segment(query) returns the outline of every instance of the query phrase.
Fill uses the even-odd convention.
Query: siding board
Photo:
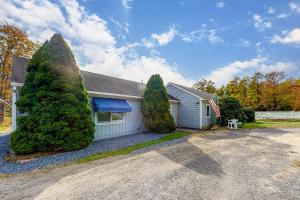
[[[178,107],[178,115],[177,122],[179,127],[183,127],[190,128],[200,129],[200,111],[199,98],[198,98],[179,89],[171,85],[168,85],[166,89],[167,89],[168,94],[169,94],[180,100],[180,103]]]
[[[123,123],[111,124],[99,125],[95,124],[95,135],[94,140],[98,140],[116,137],[133,134],[144,132],[145,130],[143,122],[143,117],[141,111],[141,101],[127,100],[128,104],[132,107],[132,111],[125,114],[125,120]],[[93,110],[93,118],[95,121],[95,114]]]
[[[215,114],[212,109],[210,105],[210,115],[209,119],[206,115],[206,106],[210,104],[209,103],[208,100],[202,100],[202,128],[204,128],[204,129],[209,127],[215,124],[216,123],[216,119]]]

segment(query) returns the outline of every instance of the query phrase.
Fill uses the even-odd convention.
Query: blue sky
[[[213,80],[219,86],[225,83],[237,75],[250,75],[256,71],[268,72],[275,71],[285,71],[288,77],[300,77],[300,0],[287,1],[279,0],[242,0],[221,1],[201,0],[153,0],[149,1],[143,0],[88,0],[38,1],[0,0],[1,4],[0,13],[0,20],[15,24],[26,30],[32,39],[41,42],[50,38],[53,33],[57,32],[62,34],[74,52],[78,63],[81,69],[133,80],[146,82],[151,74],[160,73],[165,82],[171,81],[186,85],[191,85],[197,80],[204,78]]]

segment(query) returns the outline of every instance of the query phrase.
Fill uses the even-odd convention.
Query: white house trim
[[[11,86],[14,86],[19,87],[23,86],[23,83],[11,82]]]
[[[13,91],[12,98],[12,131],[15,131],[17,127],[16,120],[17,116],[17,112],[16,103],[17,96],[16,92],[17,88],[16,86],[13,86],[12,91]]]
[[[125,95],[113,93],[107,93],[92,91],[87,91],[87,93],[91,96],[96,95],[94,96],[110,97],[117,98],[134,99],[138,99],[138,100],[142,99],[142,97],[129,95]],[[19,83],[13,82],[10,84],[14,87],[19,87],[23,86],[23,83]],[[180,103],[180,101],[174,100],[169,100],[170,102],[175,103]]]
[[[120,124],[124,124],[125,122],[126,113],[123,113],[123,119],[121,120],[117,120],[113,121],[112,119],[112,115],[110,113],[110,121],[108,122],[100,122],[99,124],[98,120],[98,116],[96,111],[95,113],[95,124],[97,125],[101,125],[99,126],[103,125],[107,125]]]
[[[199,112],[200,116],[200,128],[201,130],[203,126],[203,122],[202,119],[203,121],[202,117],[203,119],[202,112],[202,101],[199,97],[199,102],[200,108]]]
[[[206,104],[205,110],[205,114],[206,118],[210,118],[211,116],[211,108],[210,104]],[[209,107],[209,116],[207,116],[207,107]]]
[[[123,98],[134,99],[142,99],[142,97],[136,96],[127,95],[119,94],[111,93],[107,93],[92,91],[88,91],[86,92],[90,95],[93,95],[107,97]]]
[[[189,94],[195,96],[193,97],[201,98],[199,99],[203,100],[203,98],[193,93],[188,91],[183,88],[180,87],[172,83],[168,83],[166,86],[167,88],[170,84],[171,85],[177,88],[178,89],[179,89]]]

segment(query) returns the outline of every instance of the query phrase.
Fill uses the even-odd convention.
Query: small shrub
[[[243,121],[244,122],[248,122],[250,123],[255,121],[255,111],[253,109],[249,108],[244,108],[243,111],[244,116],[242,117],[244,118]]]
[[[237,99],[230,97],[224,97],[220,99],[219,104],[221,115],[221,116],[222,117],[218,118],[218,124],[220,124],[222,126],[227,125],[229,119],[237,119],[240,121],[244,120],[243,119],[243,108],[239,101]]]

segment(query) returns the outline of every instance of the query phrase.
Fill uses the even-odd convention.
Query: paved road
[[[255,129],[257,130],[248,130],[220,132],[204,136],[196,134],[179,142],[174,142],[168,145],[158,146],[129,155],[110,158],[82,165],[75,165],[38,171],[10,177],[1,177],[0,182],[0,199],[123,199],[231,199],[300,199],[300,129]]]

